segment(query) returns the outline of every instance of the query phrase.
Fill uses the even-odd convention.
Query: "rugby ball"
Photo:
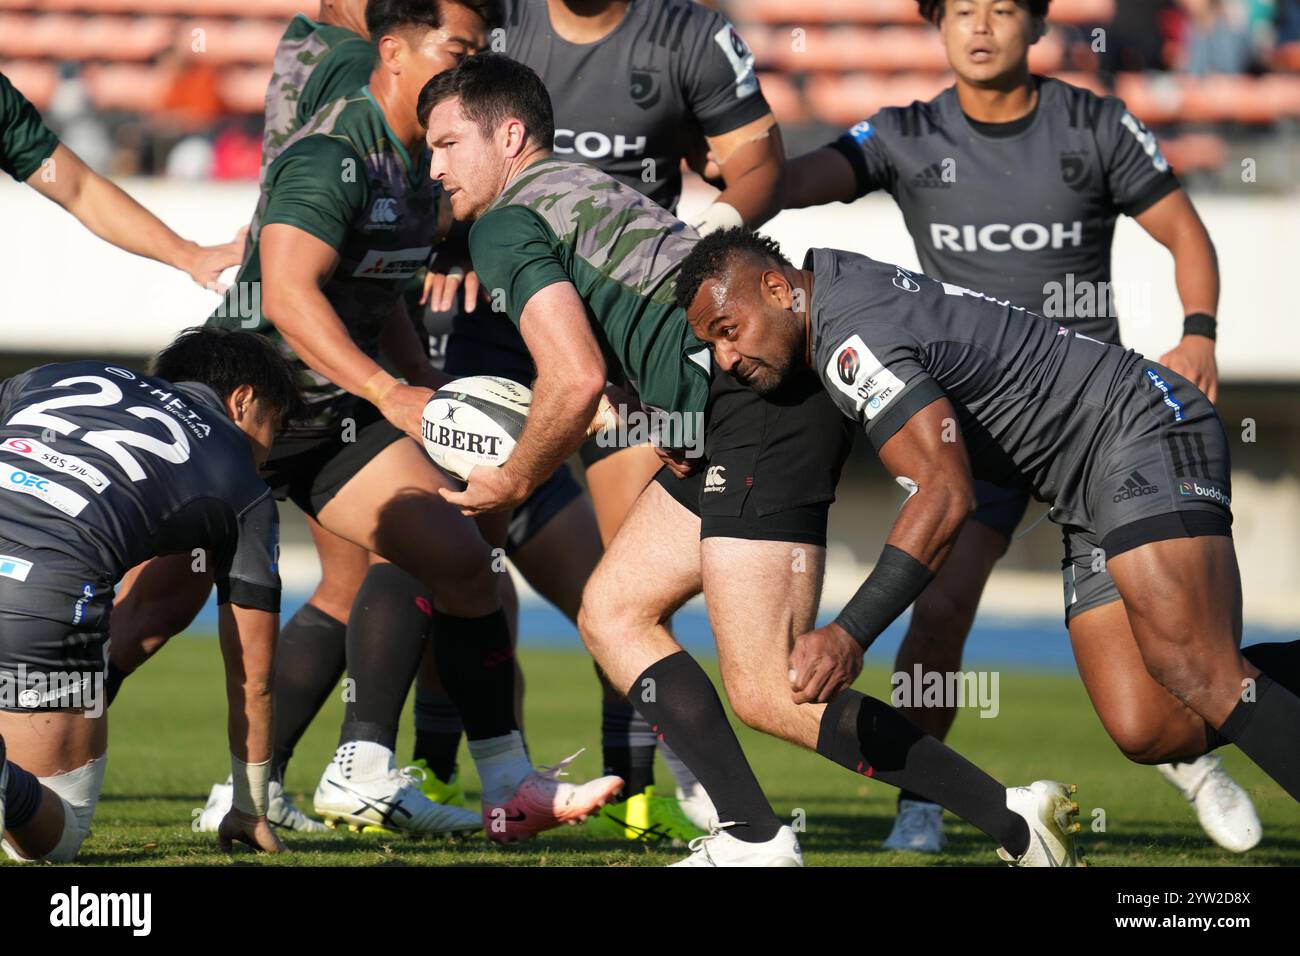
[[[520,383],[496,376],[473,376],[455,380],[439,389],[425,407],[422,417],[422,437],[425,450],[437,465],[453,476],[465,481],[474,466],[500,466],[509,458],[522,432],[531,404],[531,390]]]

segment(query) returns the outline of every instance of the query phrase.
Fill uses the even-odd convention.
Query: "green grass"
[[[1186,803],[1151,769],[1127,763],[1105,736],[1077,679],[1069,675],[1001,674],[1000,716],[981,720],[973,711],[961,714],[950,741],[958,750],[1008,785],[1048,776],[1078,784],[1085,850],[1093,866],[1294,865],[1300,862],[1300,811],[1290,798],[1235,750],[1225,752],[1225,765],[1253,796],[1267,832],[1263,844],[1243,858],[1221,851],[1205,838]],[[218,850],[214,835],[192,832],[191,823],[211,784],[228,774],[221,661],[215,639],[178,639],[127,684],[114,707],[107,778],[92,834],[82,849],[80,863],[95,865],[227,865],[252,861],[247,851],[228,858]],[[891,825],[896,790],[851,774],[815,755],[741,727],[740,738],[773,805],[784,816],[802,809],[806,827],[800,838],[809,865],[999,865],[989,838],[948,815],[948,852],[936,859],[883,852],[879,848]],[[612,866],[661,865],[682,857],[681,849],[655,849],[595,838],[579,827],[566,828],[516,848],[498,848],[480,838],[424,841],[365,834],[284,835],[292,854],[259,860],[261,865],[493,865]],[[528,682],[526,709],[531,752],[539,763],[553,762],[584,746],[588,749],[573,765],[575,780],[599,775],[599,691],[589,659],[579,651],[527,650],[520,654]],[[288,790],[308,810],[315,784],[335,745],[343,705],[336,694],[301,743],[287,777]],[[879,696],[888,695],[887,673],[878,669],[865,673],[858,687]],[[471,796],[477,798],[477,778],[462,748],[462,774]],[[399,756],[410,756],[409,706],[399,742]],[[1105,832],[1088,832],[1095,809],[1105,810]],[[658,775],[663,784],[672,780],[660,764]]]

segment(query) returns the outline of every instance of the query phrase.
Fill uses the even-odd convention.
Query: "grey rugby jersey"
[[[1118,326],[1111,287],[1105,287],[1111,308],[1089,306],[1087,296],[1103,290],[1097,284],[1110,282],[1112,233],[1119,213],[1136,217],[1179,186],[1150,131],[1119,101],[1049,78],[1037,78],[1040,99],[1024,130],[1009,136],[988,135],[963,114],[954,86],[927,102],[887,108],[853,127],[832,145],[854,165],[858,197],[879,188],[890,192],[901,210],[925,273],[1002,298],[1053,318],[1092,337],[1118,343]]]
[[[546,84],[553,103],[556,128],[554,155],[563,159],[590,163],[673,212],[682,188],[680,162],[702,137],[728,133],[771,112],[759,88],[752,54],[724,15],[688,0],[632,0],[622,20],[608,36],[591,44],[574,44],[555,34],[545,0],[507,0],[503,52],[531,67]]]
[[[802,265],[814,273],[810,315],[814,368],[841,412],[862,423],[877,450],[918,411],[945,395],[953,405],[966,443],[974,477],[1031,491],[1042,500],[1056,503],[1061,523],[1070,523],[1073,489],[1083,488],[1088,455],[1098,441],[1122,434],[1125,419],[1113,413],[1134,386],[1141,356],[1120,346],[1097,341],[1015,305],[854,253],[813,248]]]

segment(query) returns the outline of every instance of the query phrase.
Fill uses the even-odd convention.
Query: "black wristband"
[[[934,573],[925,565],[899,548],[886,544],[874,569],[841,612],[834,622],[850,634],[865,651],[882,632],[916,600],[934,577]]]
[[[1216,339],[1217,322],[1214,316],[1204,313],[1194,313],[1185,317],[1183,331],[1183,335],[1201,335],[1212,340]]]

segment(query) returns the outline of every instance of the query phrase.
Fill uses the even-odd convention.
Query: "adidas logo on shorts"
[[[1152,484],[1139,472],[1134,470],[1115,494],[1113,499],[1115,503],[1146,495],[1153,494],[1158,491],[1158,486]]]

